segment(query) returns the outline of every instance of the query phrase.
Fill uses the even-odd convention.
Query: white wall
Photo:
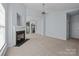
[[[26,14],[25,11],[26,13],[26,7],[25,9],[24,5],[20,4],[11,4],[12,14],[13,18],[12,16],[13,22],[12,20],[13,25],[17,26],[17,12],[21,17],[21,25],[24,26],[25,25],[25,21],[26,17],[25,18]]]
[[[66,13],[64,12],[50,12],[52,13],[48,13],[46,17],[46,36],[49,36],[55,38],[66,40]]]
[[[74,14],[71,18],[71,37],[74,38],[79,38],[79,14],[75,15]]]

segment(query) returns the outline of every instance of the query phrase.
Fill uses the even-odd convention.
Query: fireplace
[[[23,31],[16,31],[16,46],[18,46],[22,45],[25,41],[25,30],[21,30]]]

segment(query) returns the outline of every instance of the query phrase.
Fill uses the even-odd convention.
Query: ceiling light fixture
[[[45,3],[42,4],[43,8],[42,14],[46,14],[45,9]]]

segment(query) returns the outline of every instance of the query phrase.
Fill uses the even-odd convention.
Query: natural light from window
[[[1,49],[5,43],[5,11],[1,3],[0,6],[0,51]]]

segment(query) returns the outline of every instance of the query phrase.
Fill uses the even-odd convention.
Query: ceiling
[[[77,9],[79,8],[79,3],[45,3],[45,9],[47,12],[50,11],[64,11],[74,9],[78,8]],[[26,3],[25,5],[30,9],[38,12],[41,11],[42,11],[43,7],[42,8],[42,3]]]

